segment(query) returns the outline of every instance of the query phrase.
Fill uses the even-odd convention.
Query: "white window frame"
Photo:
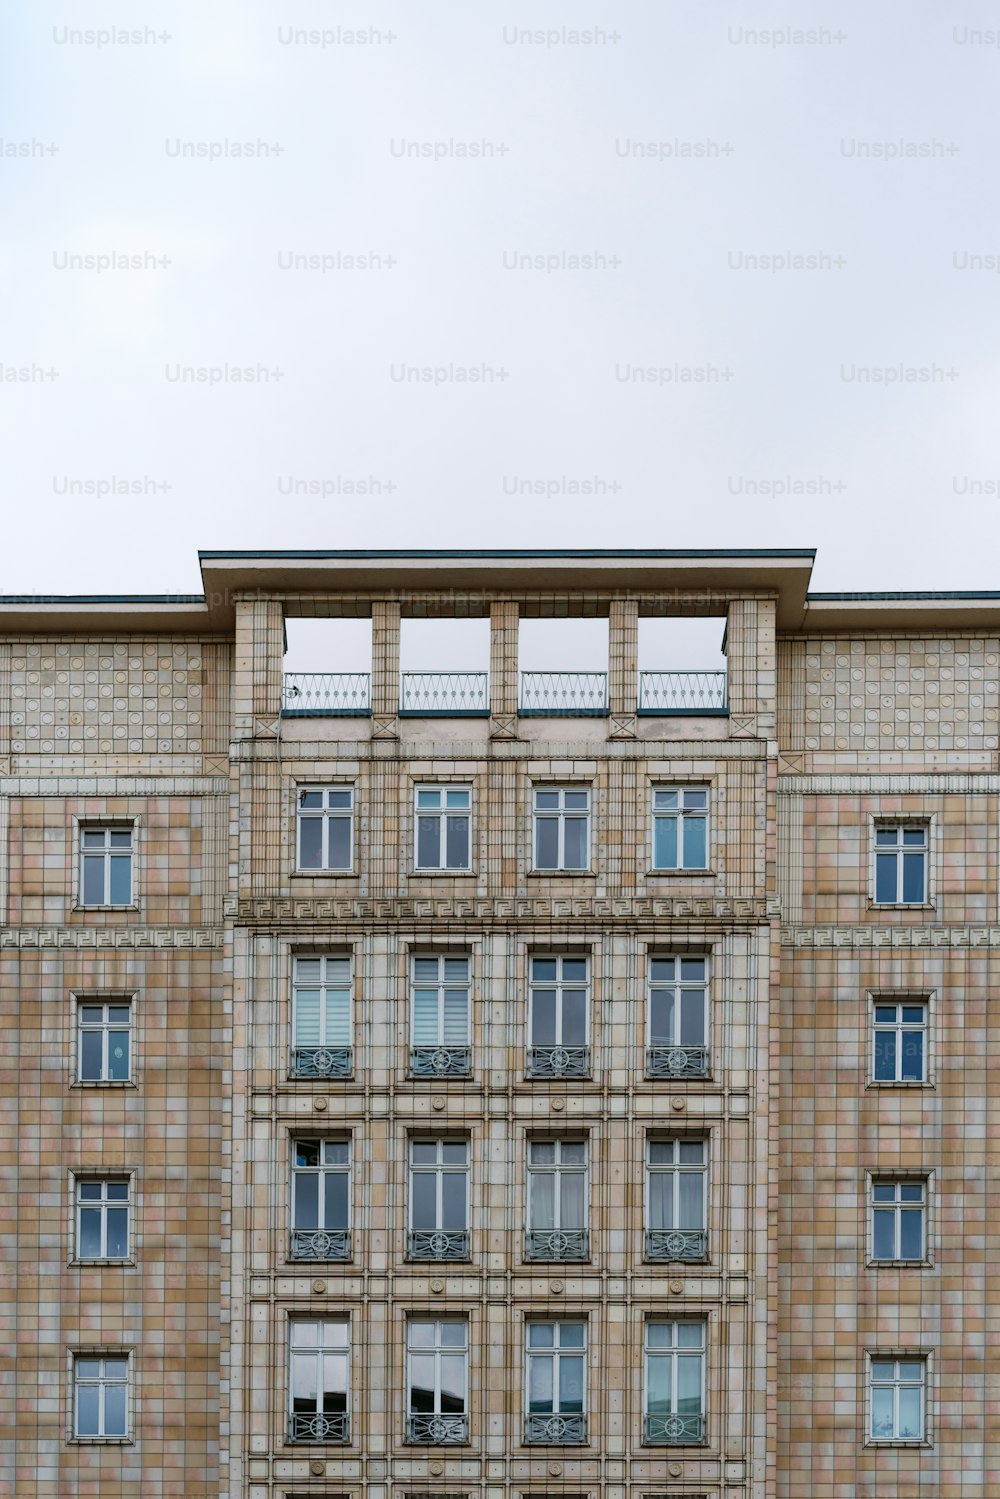
[[[645,1156],[645,1183],[644,1206],[646,1232],[651,1231],[650,1189],[653,1177],[669,1174],[673,1177],[671,1196],[675,1231],[679,1214],[680,1188],[680,1179],[682,1175],[700,1174],[702,1178],[702,1223],[696,1227],[678,1230],[707,1233],[708,1229],[709,1185],[709,1138],[705,1135],[682,1135],[651,1133],[646,1135]],[[703,1151],[703,1158],[700,1165],[681,1163],[679,1159],[679,1145],[683,1144],[701,1144]],[[668,1145],[674,1146],[672,1164],[652,1163],[650,1159],[652,1145]]]
[[[864,1446],[928,1448],[933,1445],[932,1421],[933,1355],[927,1350],[894,1347],[889,1349],[868,1349],[865,1353],[864,1402]],[[872,1429],[874,1410],[873,1392],[875,1385],[872,1366],[876,1363],[890,1361],[897,1365],[902,1362],[918,1362],[922,1364],[922,1377],[919,1387],[920,1391],[921,1433],[916,1437],[904,1437],[896,1435],[874,1435]],[[900,1384],[914,1389],[915,1381],[894,1381],[893,1387],[897,1392]],[[898,1393],[894,1395],[894,1426],[898,1426]],[[880,1385],[888,1382],[879,1381]]]
[[[413,842],[414,870],[421,873],[456,876],[473,873],[472,849],[473,845],[473,814],[474,792],[472,784],[467,782],[416,782],[413,791]],[[466,863],[459,865],[447,864],[447,824],[450,816],[464,816],[468,824],[466,854]],[[419,824],[421,819],[436,818],[438,823],[438,863],[422,864],[419,859],[420,851]],[[468,796],[467,808],[448,808],[447,794],[461,791]],[[441,799],[438,809],[422,807],[418,803],[422,793],[438,793]]]
[[[354,782],[321,783],[295,784],[295,873],[318,877],[330,875],[352,875],[356,870],[356,832],[355,821],[356,799]],[[306,866],[301,863],[301,829],[303,821],[320,820],[322,824],[321,841],[321,863],[317,866]],[[343,866],[330,864],[330,825],[332,821],[347,821],[349,829],[349,863]],[[300,801],[304,795],[322,795],[322,806],[318,808],[304,808]],[[346,795],[350,798],[347,807],[330,807],[331,795]]]
[[[678,1345],[676,1329],[681,1325],[698,1325],[702,1331],[700,1354],[701,1385],[700,1390],[700,1413],[707,1438],[707,1373],[709,1324],[707,1318],[696,1316],[682,1317],[663,1315],[652,1315],[644,1318],[643,1335],[643,1399],[642,1410],[644,1422],[652,1414],[649,1407],[650,1387],[650,1357],[671,1359],[671,1410],[667,1414],[677,1414],[678,1362],[679,1356],[691,1357],[697,1350],[692,1347],[682,1348]],[[651,1348],[648,1339],[648,1328],[653,1325],[670,1325],[673,1329],[670,1348]]]
[[[467,1317],[413,1315],[406,1318],[405,1414],[407,1418],[423,1414],[434,1415],[449,1414],[462,1415],[468,1424],[470,1417],[470,1325]],[[454,1356],[463,1355],[464,1369],[463,1412],[443,1413],[441,1409],[441,1356]],[[413,1355],[422,1356],[433,1355],[435,1368],[434,1411],[426,1413],[417,1412],[412,1409],[412,1392],[413,1388],[412,1359]],[[463,1324],[465,1329],[465,1341],[462,1347],[441,1345],[441,1329],[443,1323]],[[411,1346],[411,1329],[416,1325],[430,1325],[435,1327],[433,1347],[415,1348]]]
[[[534,1040],[534,994],[536,989],[556,990],[556,1040],[552,1044],[558,1047],[565,1045],[590,1047],[591,1043],[591,1013],[593,1001],[591,953],[580,951],[576,952],[531,952],[528,958],[528,993],[527,1046],[529,1050],[541,1044]],[[583,1043],[565,1042],[563,1038],[563,993],[565,989],[576,990],[582,987],[585,993],[585,1026]],[[566,960],[585,963],[585,974],[582,982],[563,979],[563,965]],[[552,980],[536,980],[534,976],[535,961],[550,961],[556,961],[556,977]]]
[[[136,817],[115,817],[79,819],[76,824],[77,864],[76,909],[91,911],[105,910],[118,911],[138,909],[139,853],[139,826]],[[112,834],[118,835],[128,833],[130,840],[128,849],[129,869],[129,900],[122,902],[111,902],[111,867],[113,858],[123,862],[125,850],[113,850],[110,840]],[[85,901],[85,858],[103,857],[103,900],[99,902]],[[101,833],[105,840],[102,847],[86,848],[86,837]]]
[[[292,960],[292,984],[290,1024],[291,1062],[292,1067],[296,1051],[313,1049],[299,1044],[297,1039],[299,994],[302,990],[319,988],[321,992],[319,1016],[319,1038],[316,1049],[340,1049],[346,1046],[353,1054],[356,998],[355,993],[355,968],[353,951],[323,953],[311,952],[294,953]],[[348,1042],[332,1041],[327,1036],[327,1009],[325,995],[326,989],[343,989],[343,980],[331,978],[330,963],[348,963]],[[300,977],[299,963],[320,961],[320,977],[317,982],[309,982]]]
[[[409,1019],[411,1048],[436,1045],[440,1046],[471,1047],[472,1023],[472,954],[466,951],[450,952],[446,949],[438,952],[414,952],[409,955]],[[416,1005],[416,989],[437,988],[437,1042],[417,1041],[415,1031]],[[463,989],[466,995],[466,1034],[463,1042],[444,1040],[445,1018],[445,993]],[[467,964],[467,977],[463,984],[446,977],[445,962],[461,960]],[[417,980],[416,965],[418,961],[425,962],[436,959],[438,966],[437,983],[425,979]]]
[[[868,1062],[868,1085],[880,1088],[928,1088],[933,1086],[932,1048],[934,992],[926,990],[911,992],[893,991],[868,991],[869,1002],[867,1048]],[[920,1079],[899,1077],[902,1058],[902,1036],[904,1032],[923,1029],[923,1075]],[[896,1077],[892,1079],[876,1078],[875,1070],[876,1033],[891,1031],[896,1034]],[[901,1014],[902,1008],[918,1006],[924,1009],[924,1021],[922,1027],[913,1022],[902,1021]],[[898,1017],[895,1022],[880,1022],[876,1020],[877,1008],[895,1006]]]
[[[711,872],[712,836],[712,789],[709,784],[689,785],[653,783],[650,790],[651,826],[650,868],[653,873],[705,874]],[[656,837],[657,823],[661,820],[674,820],[677,825],[676,839],[679,861],[672,865],[661,865],[656,862]],[[705,823],[704,845],[705,849],[705,864],[689,865],[684,862],[685,827],[689,816]],[[677,808],[657,808],[657,796],[664,793],[677,795]],[[704,807],[686,807],[686,798],[691,792],[705,797]]]
[[[541,783],[532,785],[532,799],[531,847],[533,872],[548,874],[587,874],[592,871],[593,851],[593,788],[591,783],[575,783],[553,784]],[[585,862],[580,866],[567,867],[565,853],[565,831],[567,819],[585,821]],[[538,849],[537,836],[538,824],[539,820],[557,820],[557,864],[553,866],[540,866],[537,861]],[[587,798],[586,810],[565,807],[566,794],[585,794]],[[559,802],[557,808],[538,808],[537,799],[540,794],[558,794]]]
[[[917,910],[935,905],[934,854],[934,818],[930,815],[894,815],[869,814],[870,861],[869,866],[869,904],[873,909],[884,910],[904,909]],[[891,829],[899,831],[921,829],[925,835],[922,849],[924,860],[923,898],[919,901],[905,901],[901,898],[903,887],[903,855],[907,846],[900,841],[896,846],[878,845],[877,833]],[[896,901],[881,901],[877,899],[877,855],[896,851]],[[916,845],[910,845],[910,853],[920,851]]]
[[[711,1056],[710,1013],[711,958],[707,953],[650,951],[647,955],[646,1008],[645,1023],[647,1049],[657,1045],[664,1046],[699,1045],[707,1049]],[[681,1020],[680,994],[683,990],[703,989],[703,1041],[687,1043],[680,1040]],[[652,999],[654,990],[663,991],[671,989],[675,992],[674,1015],[674,1039],[654,1041],[652,1033]],[[704,976],[702,980],[682,979],[682,961],[699,961],[704,963]],[[671,981],[653,978],[653,962],[673,962],[675,978]]]
[[[92,1265],[100,1264],[123,1265],[134,1264],[135,1202],[133,1173],[128,1171],[76,1172],[72,1174],[74,1245],[73,1263]],[[109,1207],[126,1211],[126,1246],[124,1255],[112,1256],[107,1253],[107,1211]],[[98,1211],[101,1219],[101,1253],[94,1255],[83,1255],[81,1221],[83,1211]],[[128,1189],[125,1199],[108,1200],[105,1189],[112,1184],[118,1186],[123,1185]],[[93,1187],[100,1185],[103,1193],[99,1199],[83,1200],[80,1191],[85,1186]]]
[[[289,1139],[290,1183],[289,1215],[291,1232],[308,1232],[298,1228],[295,1221],[297,1206],[297,1180],[301,1175],[318,1175],[318,1219],[325,1219],[326,1199],[324,1180],[326,1175],[344,1176],[347,1183],[347,1222],[343,1224],[328,1224],[321,1220],[317,1225],[318,1230],[338,1232],[343,1231],[350,1232],[353,1225],[353,1152],[351,1136],[320,1136],[296,1132]],[[320,1160],[318,1166],[298,1166],[295,1159],[298,1147],[310,1144],[318,1144]],[[347,1148],[347,1164],[324,1162],[325,1148],[328,1144]]]
[[[582,1315],[568,1315],[563,1317],[533,1316],[526,1319],[524,1343],[525,1357],[524,1380],[524,1418],[526,1422],[532,1415],[542,1416],[579,1415],[587,1422],[589,1407],[588,1318]],[[565,1412],[560,1409],[559,1386],[559,1367],[563,1352],[567,1358],[581,1359],[583,1372],[582,1412]],[[530,1412],[530,1373],[532,1358],[551,1361],[553,1368],[553,1410],[549,1413]],[[531,1328],[539,1326],[553,1327],[553,1345],[549,1348],[532,1349],[530,1341]],[[561,1329],[567,1325],[583,1328],[583,1345],[563,1349],[561,1343]]]
[[[70,1349],[70,1440],[77,1444],[131,1444],[134,1425],[133,1396],[133,1365],[131,1349],[102,1347],[98,1349]],[[81,1387],[96,1387],[99,1391],[99,1424],[102,1429],[97,1433],[80,1433],[79,1428],[79,1394]],[[104,1429],[106,1422],[106,1392],[108,1387],[123,1387],[125,1391],[125,1429],[123,1433],[107,1433]],[[99,1361],[102,1373],[96,1377],[81,1378],[78,1371],[80,1364],[87,1361]],[[106,1364],[110,1361],[125,1364],[125,1379],[107,1377]]]
[[[526,1194],[525,1221],[528,1233],[549,1231],[549,1226],[540,1228],[534,1224],[532,1202],[532,1176],[554,1174],[555,1180],[553,1195],[553,1232],[582,1232],[589,1235],[591,1196],[591,1153],[589,1135],[576,1133],[566,1136],[528,1136],[525,1163],[525,1178]],[[563,1177],[583,1176],[583,1223],[579,1225],[565,1225],[562,1221]],[[532,1152],[535,1145],[556,1145],[556,1158],[553,1164],[532,1165]],[[584,1164],[562,1163],[562,1147],[567,1144],[584,1146]]]
[[[135,994],[117,995],[102,993],[92,995],[73,993],[72,1000],[75,1009],[73,1034],[74,1042],[71,1082],[72,1086],[117,1088],[135,1086],[137,1033],[137,1008]],[[98,1078],[86,1078],[82,1077],[83,1059],[83,1034],[92,1034],[98,1030],[102,1035],[102,1075]],[[108,1075],[110,1068],[110,1033],[124,1029],[128,1030],[128,1074],[126,1078],[113,1078]],[[103,1008],[105,1017],[110,1008],[129,1008],[128,1023],[103,1019],[100,1024],[84,1025],[83,1012],[86,1008]]]
[[[450,1136],[433,1136],[418,1134],[411,1137],[408,1152],[408,1232],[470,1233],[471,1194],[471,1142],[468,1137]],[[417,1229],[413,1222],[414,1200],[414,1179],[416,1175],[429,1175],[435,1175],[435,1224],[431,1230]],[[445,1175],[456,1175],[461,1173],[465,1179],[464,1210],[465,1223],[462,1227],[444,1228],[443,1223],[443,1180]],[[465,1164],[461,1167],[442,1161],[443,1146],[463,1144],[466,1152]],[[434,1164],[414,1163],[414,1146],[436,1146],[436,1160]]]
[[[914,1267],[931,1264],[931,1199],[932,1173],[910,1173],[890,1170],[886,1171],[870,1171],[865,1173],[866,1209],[867,1263],[870,1268]],[[894,1213],[894,1249],[899,1250],[901,1235],[900,1213],[906,1210],[913,1211],[918,1205],[921,1211],[921,1254],[915,1258],[903,1258],[897,1255],[887,1258],[875,1256],[875,1233],[874,1218],[876,1209]],[[875,1202],[875,1187],[919,1187],[923,1190],[920,1202],[902,1202],[898,1197],[892,1202]]]
[[[291,1315],[287,1316],[286,1419],[289,1425],[296,1414],[294,1407],[294,1370],[296,1358],[305,1363],[311,1358],[316,1360],[317,1415],[322,1415],[323,1374],[322,1363],[324,1355],[344,1356],[346,1361],[345,1408],[349,1444],[352,1439],[353,1334],[351,1314],[340,1315],[331,1313],[326,1315]],[[322,1329],[331,1326],[346,1327],[346,1339],[344,1343],[324,1342],[325,1332],[318,1333],[316,1348],[295,1348],[293,1330],[296,1325],[313,1324]]]

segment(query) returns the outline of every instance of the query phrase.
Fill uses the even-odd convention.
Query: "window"
[[[589,962],[585,956],[553,956],[532,957],[530,962],[527,1071],[530,1077],[588,1077],[591,1069],[588,1035],[589,991]]]
[[[645,1440],[650,1443],[671,1445],[703,1442],[705,1435],[704,1396],[705,1378],[705,1322],[696,1320],[678,1321],[647,1321],[645,1335]]]
[[[341,872],[350,871],[353,866],[353,815],[354,793],[352,786],[336,786],[299,788],[297,803],[297,829],[298,869],[305,871],[324,871]]]
[[[134,830],[131,825],[102,827],[84,826],[80,828],[80,905],[93,907],[130,907],[133,903],[133,876]]]
[[[86,1440],[125,1440],[128,1435],[128,1383],[129,1361],[127,1356],[117,1355],[76,1354],[73,1358],[74,1407],[73,1430],[75,1438]]]
[[[875,827],[875,903],[892,905],[909,904],[921,905],[927,902],[928,840],[928,824],[882,824]]]
[[[407,1324],[407,1361],[408,1407],[407,1440],[412,1443],[435,1445],[462,1443],[468,1441],[468,1322],[464,1319],[432,1319],[410,1318]]]
[[[534,830],[534,868],[541,871],[577,871],[589,869],[590,860],[590,789],[578,787],[536,787],[533,792]]]
[[[416,867],[421,870],[468,870],[471,866],[471,813],[472,793],[469,787],[446,786],[438,787],[418,786],[415,791],[416,843]]]
[[[298,1139],[291,1142],[291,1198],[292,1226],[290,1251],[292,1259],[324,1261],[349,1260],[351,1256],[350,1214],[351,1180],[350,1143],[345,1140],[321,1139]]]
[[[647,1202],[646,1259],[665,1261],[701,1261],[707,1257],[706,1206],[706,1173],[707,1141],[681,1139],[647,1139]]]
[[[350,1441],[349,1399],[350,1377],[350,1322],[346,1319],[296,1319],[289,1322],[289,1439],[293,1441],[334,1443]]]
[[[585,1140],[531,1140],[528,1144],[528,1227],[525,1250],[525,1259],[541,1261],[561,1261],[584,1260],[589,1256],[589,1234],[587,1230],[587,1201],[588,1195],[587,1144]]]
[[[132,1011],[130,1001],[77,1002],[77,1077],[79,1082],[126,1083],[131,1079],[131,1035]]]
[[[566,1444],[585,1442],[587,1435],[586,1404],[586,1324],[581,1322],[528,1321],[526,1328],[526,1395],[527,1401],[525,1443]]]
[[[703,1077],[709,1074],[709,1050],[707,1044],[708,961],[705,956],[652,956],[649,961],[649,977],[646,1068],[648,1076],[674,1078]]]
[[[873,1180],[870,1187],[872,1259],[876,1261],[922,1261],[925,1257],[925,1229],[926,1181]]]
[[[658,870],[705,870],[708,863],[708,815],[709,793],[707,788],[664,788],[654,787],[652,793],[653,821],[653,869]]]
[[[410,1216],[409,1255],[413,1260],[466,1260],[469,1254],[468,1207],[469,1177],[469,1142],[461,1140],[412,1140],[410,1148]]]
[[[869,1363],[870,1387],[870,1438],[875,1441],[924,1440],[925,1408],[926,1361],[924,1357],[883,1358],[872,1354]]]
[[[873,1004],[873,1045],[872,1078],[877,1083],[896,1083],[925,1082],[927,1077],[928,1006],[926,1002],[913,1000],[889,1001],[877,996]]]
[[[471,962],[468,956],[414,955],[411,961],[412,998],[411,1013],[411,1072],[418,1076],[466,1076],[471,1069],[470,1023],[470,984]]]
[[[76,1183],[76,1257],[80,1260],[122,1261],[130,1257],[130,1182],[128,1178],[107,1179],[77,1178]]]
[[[346,955],[320,957],[295,957],[293,965],[293,1040],[292,1075],[296,1077],[351,1077],[353,1069],[352,1034],[352,958]]]

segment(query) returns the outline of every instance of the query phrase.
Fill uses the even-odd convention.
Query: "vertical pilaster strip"
[[[517,737],[518,680],[518,649],[519,607],[516,601],[500,600],[491,603],[490,612],[491,638],[490,669],[490,733],[493,738]]]
[[[638,601],[634,599],[617,599],[611,601],[609,609],[609,692],[610,730],[612,738],[634,738],[636,731],[636,716],[638,700]]]
[[[757,600],[735,600],[730,604],[727,622],[728,701],[731,715],[740,717],[755,714],[757,710]]]
[[[775,740],[777,731],[777,669],[776,604],[773,599],[760,599],[755,603],[756,625],[756,689],[757,699],[755,709],[758,719],[758,733],[760,737]]]
[[[202,735],[203,755],[227,754],[230,738],[231,696],[231,653],[229,644],[209,642],[203,646]]]
[[[284,633],[282,603],[276,599],[257,599],[253,606],[253,713],[255,721],[255,737],[269,737],[271,732],[276,733],[281,706]]]
[[[250,766],[252,813],[252,841],[250,850],[251,884],[252,894],[256,896],[273,896],[284,892],[279,856],[283,845],[281,834],[281,779],[279,762],[273,759],[253,761]]]
[[[395,601],[372,601],[372,716],[373,738],[398,738],[398,723],[400,684],[400,604]]]
[[[777,822],[779,891],[782,917],[784,924],[794,925],[803,921],[803,872],[804,801],[801,796],[782,795],[777,798]]]
[[[255,605],[253,601],[238,600],[235,605],[236,629],[232,703],[233,717],[233,739],[251,738],[253,734],[254,680]]]
[[[9,918],[8,909],[9,887],[9,863],[10,853],[9,849],[10,827],[10,796],[0,795],[0,927],[7,925]]]

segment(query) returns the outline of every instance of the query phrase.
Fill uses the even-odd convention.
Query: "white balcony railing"
[[[655,715],[718,715],[727,713],[727,675],[725,671],[650,671],[640,673],[638,714]]]

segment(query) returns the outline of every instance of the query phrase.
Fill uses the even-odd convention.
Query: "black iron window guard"
[[[469,1258],[469,1231],[411,1231],[409,1235],[409,1258],[413,1260],[436,1261],[463,1261]]]
[[[316,1047],[302,1048],[298,1047],[293,1050],[291,1076],[298,1078],[350,1078],[353,1074],[353,1049],[349,1047]]]
[[[472,1065],[472,1047],[428,1046],[411,1048],[410,1063],[411,1075],[418,1077],[425,1076],[430,1077],[469,1076]]]
[[[525,1259],[531,1261],[581,1261],[589,1258],[589,1232],[585,1230],[562,1229],[558,1230],[530,1231],[525,1236]]]
[[[289,1416],[288,1436],[291,1442],[337,1443],[347,1443],[350,1439],[350,1418],[348,1413],[306,1413],[296,1412]]]
[[[533,1415],[526,1417],[524,1444],[556,1445],[583,1444],[587,1438],[587,1417],[581,1414],[569,1415]]]
[[[706,1231],[678,1230],[647,1230],[646,1235],[646,1259],[650,1261],[687,1262],[700,1262],[707,1259],[708,1249],[708,1237]]]
[[[291,1230],[290,1258],[294,1260],[323,1261],[347,1261],[351,1259],[352,1250],[350,1230],[309,1229],[311,1230]]]
[[[527,1073],[530,1078],[584,1078],[590,1076],[591,1068],[590,1048],[585,1046],[534,1046],[529,1048],[527,1059]]]
[[[469,1436],[468,1416],[461,1414],[410,1414],[407,1423],[407,1441],[412,1444],[437,1445],[450,1445],[467,1443]]]
[[[672,1078],[705,1077],[709,1075],[709,1049],[705,1046],[688,1046],[654,1045],[647,1048],[646,1059],[646,1076]]]

